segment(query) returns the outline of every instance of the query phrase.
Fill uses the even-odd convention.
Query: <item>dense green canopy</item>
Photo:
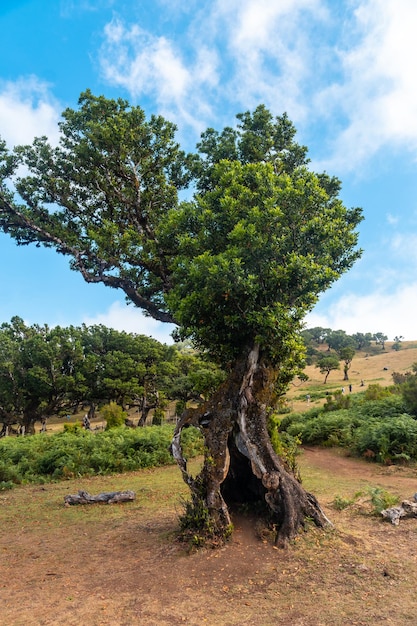
[[[239,114],[236,128],[225,128],[221,133],[209,128],[202,136],[195,155],[186,155],[175,142],[175,126],[156,115],[147,120],[142,109],[121,100],[110,100],[87,91],[81,95],[78,110],[67,109],[60,124],[60,146],[51,147],[46,138],[36,139],[32,146],[17,147],[11,154],[1,145],[3,187],[0,199],[0,227],[20,244],[36,243],[49,246],[70,257],[72,268],[81,272],[86,280],[122,289],[130,300],[156,319],[178,323],[181,337],[189,337],[223,363],[233,360],[257,341],[272,362],[290,362],[300,350],[295,338],[305,315],[315,303],[318,296],[358,259],[356,227],[361,219],[360,209],[347,209],[338,197],[340,181],[308,170],[307,149],[294,141],[295,129],[285,114],[275,118],[262,104],[252,113]],[[14,179],[16,195],[10,194],[11,173],[21,163],[30,173]],[[178,192],[189,187],[189,200],[179,202]]]

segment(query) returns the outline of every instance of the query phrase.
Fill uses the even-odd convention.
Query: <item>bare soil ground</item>
[[[0,494],[0,624],[6,626],[88,625],[93,626],[174,626],[179,624],[221,626],[323,626],[384,624],[390,626],[416,623],[417,596],[415,586],[417,578],[417,520],[402,520],[398,528],[367,513],[365,503],[337,512],[331,504],[335,496],[348,497],[371,486],[381,486],[403,498],[410,498],[417,489],[417,471],[411,468],[383,467],[346,457],[342,451],[324,449],[306,449],[299,459],[305,486],[316,494],[335,526],[334,530],[322,532],[310,527],[285,551],[275,549],[271,537],[255,529],[250,519],[242,516],[236,517],[234,537],[224,548],[187,553],[175,538],[179,508],[178,494],[185,493],[176,467],[124,475],[75,480],[53,485],[20,487]],[[135,503],[64,508],[63,496],[80,488],[96,493],[107,490],[134,488],[138,494]]]

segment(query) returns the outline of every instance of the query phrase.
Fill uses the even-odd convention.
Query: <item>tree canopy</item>
[[[71,258],[71,268],[80,271],[86,280],[122,289],[130,300],[156,319],[179,323],[182,337],[189,337],[218,357],[229,360],[258,338],[271,357],[282,362],[291,328],[298,328],[306,312],[315,304],[318,295],[348,269],[358,256],[356,227],[362,217],[359,209],[346,209],[338,196],[340,181],[325,174],[316,175],[307,168],[306,148],[294,142],[295,129],[286,115],[274,118],[264,106],[238,116],[238,126],[218,133],[211,128],[203,134],[196,155],[186,155],[175,141],[175,126],[156,115],[147,120],[141,107],[132,107],[124,100],[110,100],[87,91],[81,95],[78,110],[67,109],[60,124],[60,145],[52,148],[45,137],[36,139],[32,146],[18,146],[11,155],[2,144],[3,191],[0,198],[0,227],[22,245],[34,243],[52,247]],[[6,188],[5,183],[19,163],[29,170],[29,174],[15,177],[15,199]],[[190,201],[178,202],[178,192],[192,182],[198,190]]]

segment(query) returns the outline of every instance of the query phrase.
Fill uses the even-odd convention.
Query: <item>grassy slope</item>
[[[392,350],[392,342],[387,342],[385,352],[380,350],[365,352],[357,352],[352,362],[349,374],[349,381],[343,381],[343,373],[342,364],[340,370],[331,372],[325,386],[323,383],[324,377],[314,365],[306,367],[305,372],[309,377],[308,381],[301,384],[297,381],[292,385],[287,395],[288,400],[292,410],[297,411],[302,411],[315,405],[313,401],[307,407],[306,395],[315,391],[329,390],[329,392],[344,388],[348,391],[348,385],[352,383],[352,393],[361,392],[364,388],[359,385],[363,379],[366,389],[368,385],[377,383],[383,386],[388,386],[392,384],[392,373],[409,371],[413,363],[417,362],[417,344],[414,340],[409,342],[403,342],[401,350],[397,351]],[[324,400],[318,400],[317,404],[323,403]]]

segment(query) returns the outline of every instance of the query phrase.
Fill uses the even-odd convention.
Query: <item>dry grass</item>
[[[383,386],[393,385],[392,376],[393,371],[403,373],[410,370],[413,363],[417,362],[417,345],[416,341],[402,342],[402,349],[398,351],[392,350],[392,342],[386,342],[385,351],[378,350],[374,352],[358,352],[353,359],[349,373],[349,381],[343,381],[343,370],[342,365],[340,370],[331,372],[325,386],[323,383],[324,377],[314,365],[306,367],[305,372],[309,378],[305,383],[294,382],[287,395],[292,410],[297,411],[307,410],[306,395],[315,389],[332,391],[343,388],[348,392],[348,385],[352,383],[352,393],[363,391],[368,385],[377,383]],[[360,387],[363,379],[365,387]],[[317,401],[317,405],[324,401]],[[312,401],[311,406],[315,406]]]

